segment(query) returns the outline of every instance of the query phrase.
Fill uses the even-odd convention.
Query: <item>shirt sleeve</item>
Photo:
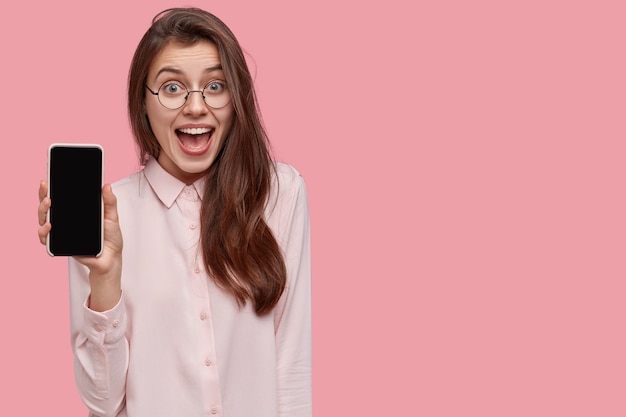
[[[123,296],[114,308],[105,312],[95,312],[87,307],[90,288],[87,268],[70,258],[69,264],[70,286],[70,315],[71,339],[74,356],[74,368],[76,385],[81,398],[90,411],[98,417],[116,417],[124,407],[126,375],[128,367],[128,343],[126,338],[127,318]]]
[[[275,332],[277,351],[277,361],[279,417],[312,417],[311,358],[312,354],[311,293],[311,261],[309,213],[304,181],[297,172],[292,184],[280,184],[281,189],[290,194],[289,198],[285,198],[285,202],[289,206],[280,208],[280,232],[279,240],[283,248],[287,271],[287,286],[275,311]]]

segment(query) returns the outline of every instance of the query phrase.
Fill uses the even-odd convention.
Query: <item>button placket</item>
[[[208,276],[204,267],[199,249],[200,243],[200,216],[201,200],[194,187],[183,191],[179,204],[183,216],[181,226],[187,229],[186,236],[188,240],[187,253],[187,273],[193,295],[193,309],[199,336],[199,343],[200,355],[197,362],[201,376],[201,382],[204,390],[212,394],[204,399],[203,405],[206,415],[215,416],[221,415],[221,397],[215,347],[213,337],[213,327],[209,293],[207,285]]]

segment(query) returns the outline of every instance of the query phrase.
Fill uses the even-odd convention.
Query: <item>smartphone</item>
[[[51,206],[48,212],[48,219],[52,227],[47,239],[47,245],[48,253],[53,256],[98,256],[102,252],[103,242],[103,207],[102,196],[103,174],[103,150],[101,146],[96,144],[65,144],[58,143],[50,145],[48,152],[48,195],[51,200]]]

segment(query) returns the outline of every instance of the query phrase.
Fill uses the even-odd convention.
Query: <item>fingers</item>
[[[46,221],[47,212],[50,206],[50,200],[47,196],[48,186],[46,181],[41,181],[39,189],[39,199],[40,203],[38,207],[38,215],[39,225],[42,226]]]
[[[48,189],[48,185],[46,181],[42,180],[40,183],[39,192],[39,201],[41,202],[47,195]]]
[[[49,233],[51,228],[51,224],[49,223],[45,223],[45,224],[41,226],[38,230],[38,234],[39,238],[41,244],[46,245],[47,239],[47,237]]]
[[[105,184],[103,188],[102,192],[104,207],[104,218],[110,220],[118,223],[117,201],[116,196],[113,194],[111,184]]]
[[[46,181],[41,181],[39,188],[39,199],[40,203],[38,207],[38,222],[40,226],[38,230],[38,236],[41,244],[46,244],[47,236],[49,234],[51,227],[50,223],[47,222],[47,213],[50,207],[51,203],[50,199],[47,196],[48,190],[48,186]]]
[[[42,226],[47,222],[47,213],[51,205],[51,201],[48,197],[44,197],[42,201],[40,203],[38,207],[38,217],[39,225]]]

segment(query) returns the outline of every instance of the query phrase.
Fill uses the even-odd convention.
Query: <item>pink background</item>
[[[315,416],[626,416],[625,260],[626,242],[625,154],[626,76],[624,8],[622,1],[356,1],[322,0],[307,2],[249,0],[194,2],[218,15],[233,29],[254,63],[260,102],[277,157],[295,165],[307,179],[312,221],[314,265],[314,402]],[[132,52],[155,12],[187,1],[62,1],[33,3],[24,1],[5,5],[0,29],[2,121],[1,184],[4,200],[0,217],[2,354],[0,360],[3,414],[86,416],[74,386],[69,336],[66,261],[49,257],[36,238],[37,185],[46,173],[46,150],[51,141],[98,142],[106,149],[106,180],[117,180],[138,168],[125,114],[126,75]]]

